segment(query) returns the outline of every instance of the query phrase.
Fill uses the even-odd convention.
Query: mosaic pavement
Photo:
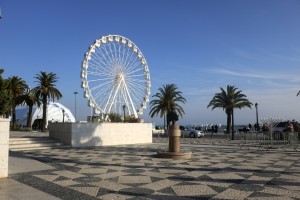
[[[199,139],[188,139],[182,140],[182,148],[193,152],[192,158],[184,160],[158,159],[153,156],[158,151],[167,148],[166,138],[154,139],[154,143],[150,145],[136,145],[89,148],[39,150],[23,153],[27,156],[54,167],[54,169],[27,173],[14,174],[11,178],[20,182],[57,197],[68,200],[83,199],[120,199],[124,200],[143,199],[181,200],[204,199],[287,199],[300,199],[300,153],[289,150],[285,151],[281,149],[262,151],[240,149],[238,144],[231,144],[224,142],[207,144]]]

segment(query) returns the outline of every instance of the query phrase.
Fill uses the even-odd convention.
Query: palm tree
[[[2,73],[5,71],[2,69],[0,69],[0,117],[3,117],[5,114],[7,118],[9,116],[8,113],[10,109],[10,105],[11,99],[10,93],[8,87],[8,79],[3,79],[2,77]]]
[[[12,117],[13,129],[16,129],[17,124],[16,119],[16,107],[21,103],[20,101],[20,97],[27,89],[28,91],[28,86],[25,81],[21,78],[17,76],[13,76],[8,79],[8,86],[11,97],[11,101],[10,104],[12,112]]]
[[[39,107],[40,107],[42,103],[40,98],[36,98],[33,93],[34,92],[30,91],[20,97],[20,102],[21,100],[22,104],[26,104],[28,107],[27,123],[27,127],[30,131],[32,128],[32,118],[33,106],[36,105]]]
[[[47,103],[48,99],[49,99],[54,101],[55,99],[59,100],[62,96],[62,95],[59,90],[55,87],[55,83],[58,81],[58,77],[54,73],[50,73],[42,72],[41,70],[40,74],[36,74],[35,78],[38,85],[30,91],[32,92],[36,99],[42,99],[43,109],[42,128],[42,132],[45,132],[46,126]]]
[[[160,115],[160,117],[166,117],[166,114],[168,117],[168,113],[174,112],[178,114],[181,118],[184,113],[184,109],[178,104],[178,102],[185,103],[186,99],[182,96],[182,92],[180,92],[175,84],[167,84],[161,88],[159,88],[159,92],[152,96],[152,97],[157,98],[150,102],[150,107],[151,109],[149,113],[152,118],[155,116]],[[167,126],[169,126],[170,121],[167,117]]]
[[[221,92],[215,94],[215,95],[208,105],[207,108],[212,106],[212,110],[216,108],[221,108],[226,111],[227,117],[227,134],[230,134],[231,127],[232,129],[232,140],[234,140],[234,111],[235,107],[240,109],[244,107],[248,107],[251,108],[252,103],[247,99],[245,94],[244,93],[243,95],[241,90],[237,91],[238,90],[235,86],[229,85],[227,85],[227,90],[225,91],[221,86]],[[231,124],[231,118],[232,120],[232,127]]]

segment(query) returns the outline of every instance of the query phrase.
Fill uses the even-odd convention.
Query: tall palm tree
[[[11,102],[10,104],[12,112],[12,117],[13,129],[16,129],[17,124],[16,117],[16,107],[21,103],[20,101],[20,97],[27,89],[28,91],[28,86],[25,81],[21,78],[17,76],[13,76],[8,79],[8,86],[11,97]]]
[[[58,80],[58,78],[55,73],[50,73],[42,72],[41,70],[40,74],[36,74],[35,78],[38,85],[30,91],[34,94],[34,95],[36,99],[37,99],[41,98],[43,106],[43,110],[42,127],[42,132],[45,132],[46,128],[46,119],[47,107],[47,103],[48,99],[53,100],[53,102],[56,98],[58,100],[63,97],[62,96],[61,92],[57,89],[55,84]]]
[[[174,84],[167,84],[161,88],[158,88],[159,92],[152,96],[152,97],[157,98],[150,102],[150,107],[151,109],[149,113],[151,117],[155,116],[160,115],[160,117],[166,117],[168,113],[173,112],[177,113],[181,118],[184,113],[184,112],[183,108],[177,103],[185,103],[186,99],[182,96],[182,92],[178,90],[177,86]],[[167,126],[169,126],[169,124],[170,120],[168,118],[167,120]]]
[[[208,105],[207,108],[212,106],[212,110],[216,108],[221,108],[226,112],[227,116],[227,134],[230,134],[231,127],[232,129],[232,140],[234,140],[234,118],[233,113],[234,115],[234,109],[237,108],[241,109],[242,108],[247,107],[251,108],[252,103],[247,99],[245,94],[243,94],[241,90],[237,91],[238,90],[235,86],[229,85],[227,85],[227,90],[225,91],[221,86],[221,92],[215,94],[215,95]],[[232,119],[232,124],[231,122]]]

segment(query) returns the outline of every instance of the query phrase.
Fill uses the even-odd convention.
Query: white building
[[[48,124],[48,121],[57,122],[67,122],[76,122],[75,118],[69,109],[63,105],[57,102],[48,102],[47,111],[47,117],[46,122],[47,120],[46,128]],[[24,106],[16,109],[16,113],[17,119],[18,124],[22,126],[26,126],[27,124],[28,106]],[[40,107],[34,106],[33,109],[32,124],[30,125],[33,125],[36,120],[41,119],[42,119],[43,113],[43,106],[41,105]]]

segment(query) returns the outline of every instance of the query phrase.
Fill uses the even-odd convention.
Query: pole
[[[77,121],[77,109],[76,100],[76,96],[78,93],[79,92],[74,92],[75,100],[75,121]]]
[[[259,131],[258,116],[258,103],[255,103],[256,113],[256,131]]]
[[[62,111],[63,115],[63,124],[64,122],[65,112],[64,108]]]
[[[124,119],[123,117],[123,122],[125,122],[125,111],[126,105],[123,105],[123,115]]]
[[[232,140],[234,140],[234,133],[235,135],[234,130],[234,109],[232,109]]]

